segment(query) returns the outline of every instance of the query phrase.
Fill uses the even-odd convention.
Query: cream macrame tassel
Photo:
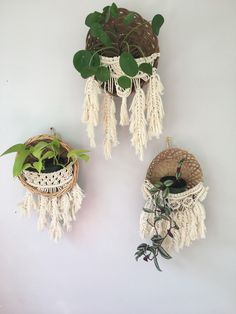
[[[107,159],[111,158],[111,151],[112,147],[114,147],[118,144],[116,126],[117,123],[115,114],[116,112],[115,104],[113,98],[114,97],[107,93],[104,94],[103,113],[103,122],[104,134],[104,150],[105,158]]]
[[[69,193],[66,193],[62,195],[60,201],[60,209],[63,223],[63,227],[65,227],[66,231],[70,231],[71,229],[71,225],[72,219],[70,209],[71,206],[70,197]]]
[[[58,205],[57,197],[53,197],[49,202],[51,211],[52,211],[51,216],[51,223],[49,228],[49,232],[51,239],[57,241],[61,238],[62,234],[62,227],[61,223],[62,217],[60,209]],[[49,208],[48,209],[49,211]]]
[[[163,93],[163,86],[157,73],[157,69],[153,67],[153,73],[149,80],[146,100],[147,114],[148,134],[148,138],[150,139],[154,136],[158,138],[162,132],[162,121],[164,116],[164,112],[163,107],[161,96]]]
[[[95,142],[94,133],[94,127],[96,127],[98,123],[98,117],[99,107],[98,94],[101,92],[99,84],[94,78],[95,77],[91,77],[87,79],[87,80],[85,88],[85,92],[84,109],[82,117],[82,122],[87,123],[87,130],[88,136],[90,140],[90,144],[91,148],[96,146]]]
[[[40,231],[47,227],[48,223],[47,217],[48,205],[48,198],[40,195],[39,197],[38,195],[39,212],[39,216],[37,226],[39,231]],[[50,215],[50,210],[49,213]]]
[[[72,219],[75,220],[76,220],[76,215],[75,215],[77,212],[81,207],[82,202],[85,196],[82,190],[79,186],[80,185],[76,184],[70,193],[72,201],[71,208]]]
[[[134,82],[135,88],[136,90],[132,102],[130,109],[131,113],[130,122],[130,131],[132,135],[131,142],[134,147],[135,147],[136,154],[139,155],[140,160],[143,160],[143,151],[147,144],[146,124],[145,113],[145,95],[143,89],[141,88],[139,79],[135,79]]]
[[[120,112],[120,125],[123,126],[129,125],[129,118],[127,106],[127,97],[125,96],[121,98],[123,99],[122,100]]]
[[[20,205],[19,203],[20,214],[23,216],[27,216],[29,217],[31,213],[31,211],[35,209],[36,207],[36,205],[33,194],[29,191],[27,190],[24,198],[22,203]]]

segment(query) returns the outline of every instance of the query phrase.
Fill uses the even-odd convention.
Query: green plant
[[[143,72],[149,75],[152,75],[152,65],[147,62],[138,65],[134,57],[131,52],[131,49],[134,45],[129,44],[129,36],[144,24],[139,24],[138,26],[134,26],[127,34],[120,34],[116,27],[116,21],[119,20],[125,25],[132,24],[135,18],[135,12],[129,12],[126,16],[120,15],[119,10],[116,4],[112,2],[112,5],[104,7],[102,12],[96,12],[91,13],[86,17],[85,24],[90,28],[90,35],[98,39],[102,46],[98,46],[98,48],[92,51],[86,50],[80,50],[74,55],[73,62],[74,66],[84,79],[94,75],[98,81],[103,82],[110,80],[110,72],[108,67],[101,65],[99,56],[108,50],[113,50],[115,54],[120,56],[119,62],[121,68],[125,75],[122,75],[118,80],[118,84],[124,89],[131,88],[131,78],[138,74],[139,71]],[[157,13],[152,20],[151,24],[153,32],[157,35],[159,34],[160,28],[164,22],[164,17]],[[113,21],[112,25],[108,30],[104,27],[111,20]],[[143,57],[145,57],[140,46],[135,46],[140,52]]]
[[[63,150],[59,138],[55,136],[51,141],[40,141],[34,144],[17,144],[11,147],[4,152],[0,156],[2,156],[11,153],[17,153],[14,164],[13,169],[13,176],[19,176],[23,171],[28,169],[39,172],[45,171],[47,167],[46,163],[50,160],[54,166],[55,165],[60,166],[61,168],[65,167],[70,163],[76,162],[78,158],[87,161],[89,160],[89,156],[87,154],[88,151],[83,149],[79,150],[73,149],[67,152],[66,156],[66,160],[62,160],[62,156]]]
[[[151,208],[143,208],[143,212],[144,211],[148,213],[153,214],[153,221],[151,222],[147,219],[147,223],[153,227],[155,231],[154,235],[151,239],[151,244],[141,243],[137,248],[135,255],[137,262],[140,257],[143,257],[143,260],[147,262],[149,261],[153,261],[156,268],[161,271],[158,261],[158,255],[166,259],[172,259],[168,252],[164,249],[163,244],[164,240],[168,237],[174,238],[172,231],[174,229],[179,230],[178,226],[171,216],[172,210],[169,204],[168,200],[168,196],[170,192],[170,187],[174,185],[175,181],[173,180],[166,180],[164,181],[157,181],[154,186],[149,192],[151,193]],[[157,227],[157,223],[163,220],[168,221],[169,225],[167,230],[165,234],[160,234]],[[182,159],[178,162],[175,176],[178,181],[181,177],[181,169],[185,159]]]

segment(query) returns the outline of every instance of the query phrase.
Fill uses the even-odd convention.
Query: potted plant
[[[159,137],[162,127],[163,110],[161,96],[163,88],[156,70],[160,54],[157,36],[164,21],[163,16],[159,14],[155,15],[151,22],[145,21],[138,13],[121,8],[118,8],[116,4],[112,2],[112,5],[104,7],[102,12],[94,12],[89,14],[86,18],[85,23],[89,28],[86,43],[86,49],[78,51],[74,56],[73,62],[76,69],[84,79],[88,79],[85,88],[85,96],[84,111],[82,120],[87,124],[87,130],[91,146],[95,146],[94,133],[94,128],[98,122],[98,117],[99,105],[97,97],[97,93],[104,92],[103,117],[103,123],[105,135],[104,146],[105,157],[110,159],[112,146],[116,146],[118,142],[116,132],[115,104],[113,98],[114,95],[122,98],[120,114],[120,125],[130,125],[130,131],[132,135],[131,142],[140,158],[143,159],[143,149],[146,145],[148,140],[154,136]],[[127,107],[127,98],[134,91],[133,101],[130,108],[131,114],[129,119]],[[147,94],[145,94],[142,88],[144,84],[148,84]],[[147,108],[147,116],[144,115]],[[149,127],[146,131],[146,123]]]
[[[183,150],[171,148],[160,153],[151,163],[148,171],[144,186],[144,193],[146,201],[140,219],[140,230],[141,236],[150,238],[150,243],[143,243],[138,246],[135,255],[137,261],[141,256],[145,262],[153,261],[157,269],[161,271],[159,264],[158,257],[160,256],[166,259],[172,258],[168,251],[174,249],[178,250],[184,246],[188,246],[196,239],[205,237],[205,210],[201,202],[205,199],[208,188],[203,187],[201,168],[194,156]],[[176,165],[175,175],[168,175],[174,170],[174,165]],[[154,178],[160,175],[160,179],[154,181]],[[182,178],[183,167],[184,165],[184,178]]]
[[[75,214],[80,207],[83,197],[83,193],[77,183],[78,171],[78,159],[89,161],[88,150],[79,149],[72,149],[56,135],[41,135],[29,139],[26,143],[17,144],[12,146],[0,155],[3,156],[12,153],[17,153],[13,167],[13,176],[18,177],[23,186],[28,190],[21,206],[21,212],[25,215],[30,215],[31,210],[38,209],[39,213],[38,228],[41,230],[48,226],[52,239],[57,240],[61,237],[63,229],[70,230],[72,221],[76,219]]]

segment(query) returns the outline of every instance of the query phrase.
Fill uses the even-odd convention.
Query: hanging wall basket
[[[193,155],[184,150],[177,148],[171,148],[163,151],[153,159],[149,167],[143,187],[144,197],[146,202],[140,217],[140,233],[141,237],[151,239],[152,245],[149,247],[156,248],[154,260],[156,266],[160,270],[156,258],[158,254],[165,258],[170,258],[169,253],[174,250],[178,251],[184,247],[189,245],[195,240],[205,238],[206,231],[205,222],[205,209],[202,203],[206,197],[208,189],[203,183],[203,174],[199,163]],[[183,192],[178,192],[173,188],[174,193],[172,193],[171,181],[167,179],[176,177],[176,171],[179,161],[183,163],[181,169],[181,180],[186,184]],[[137,250],[138,259],[144,251]],[[147,261],[146,252],[143,258]],[[165,197],[166,190],[170,193]],[[164,187],[164,181],[167,187]]]
[[[70,231],[72,221],[76,220],[76,213],[80,208],[84,195],[77,182],[79,167],[78,162],[76,161],[59,170],[48,173],[39,173],[35,171],[25,170],[18,177],[20,181],[27,191],[24,199],[20,207],[21,211],[23,215],[29,216],[32,210],[36,210],[38,213],[38,229],[41,230],[48,228],[52,239],[57,240],[61,238],[63,230]],[[41,135],[29,139],[25,144],[28,146],[35,145],[40,141],[49,142],[53,140],[53,136]],[[61,150],[61,156],[65,156],[71,149],[67,144],[60,140]]]
[[[98,124],[100,106],[102,113],[102,121],[104,132],[104,153],[106,158],[111,158],[111,149],[118,144],[116,125],[117,125],[116,114],[116,105],[114,101],[114,96],[118,96],[121,100],[120,115],[120,125],[124,126],[129,124],[129,130],[131,134],[131,142],[135,149],[136,153],[142,161],[144,150],[148,141],[153,137],[159,137],[162,131],[162,121],[164,113],[161,96],[163,91],[163,87],[157,72],[158,59],[160,55],[157,34],[160,27],[164,20],[160,15],[155,16],[151,24],[140,16],[138,13],[132,12],[122,8],[117,8],[113,17],[112,15],[107,19],[105,13],[101,13],[100,20],[105,19],[105,23],[101,21],[103,36],[109,36],[110,48],[96,30],[96,26],[91,23],[86,23],[90,28],[87,37],[85,51],[79,51],[74,58],[74,65],[84,78],[88,77],[86,84],[85,91],[84,111],[82,121],[87,124],[87,131],[91,147],[95,147],[95,141],[94,128]],[[88,52],[95,52],[98,54],[97,67],[85,71],[83,64],[86,65],[85,61],[94,58],[94,53],[89,56]],[[158,31],[154,33],[152,25],[155,25],[155,17],[158,21],[159,25]],[[132,98],[130,108],[128,109],[128,97]],[[103,94],[103,100],[100,104],[99,94]],[[102,75],[108,70],[107,77]],[[129,23],[123,22],[130,18]],[[92,76],[93,71],[98,71]],[[147,85],[145,91],[143,85]],[[130,69],[130,65],[135,65]]]

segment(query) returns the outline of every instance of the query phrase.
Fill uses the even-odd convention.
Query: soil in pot
[[[166,176],[162,178],[161,177],[160,181],[163,182],[167,180],[171,180],[175,182],[173,184],[170,188],[169,186],[170,193],[176,194],[179,193],[183,192],[187,190],[187,183],[184,179],[180,178],[178,181],[175,176]]]

